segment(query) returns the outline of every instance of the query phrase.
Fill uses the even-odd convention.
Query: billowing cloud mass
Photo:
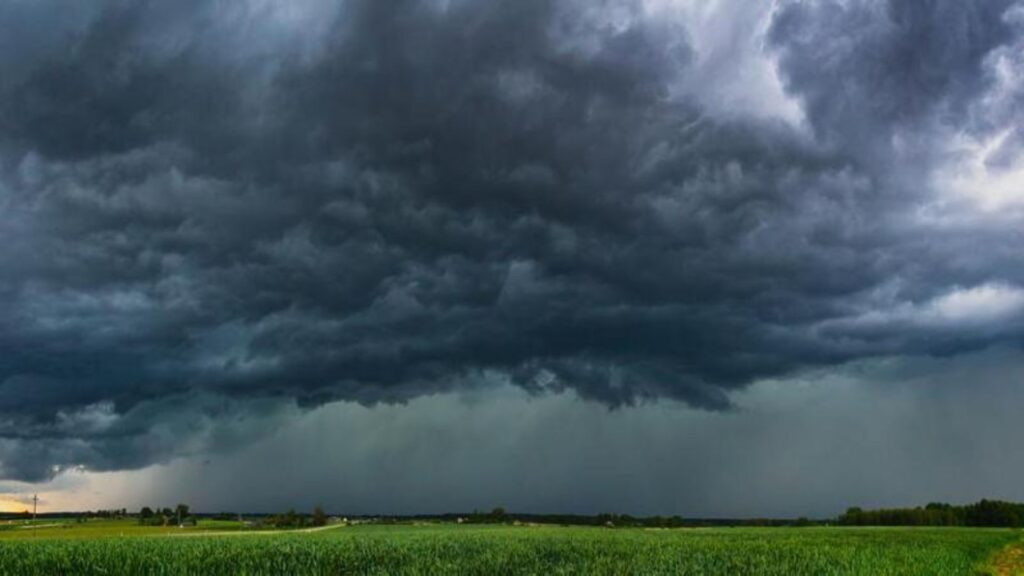
[[[240,445],[293,412],[334,402],[394,403],[454,390],[514,385],[536,395],[564,391],[613,407],[663,399],[711,410],[729,410],[738,391],[754,382],[880,358],[955,356],[996,346],[1019,348],[1024,332],[1024,2],[1004,0],[702,2],[658,0],[456,0],[244,2],[15,2],[0,5],[0,367],[0,478],[37,481],[68,468],[120,470]]]

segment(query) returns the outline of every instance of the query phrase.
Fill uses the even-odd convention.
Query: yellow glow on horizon
[[[12,500],[0,498],[0,513],[18,513],[27,510],[27,508],[23,503]]]

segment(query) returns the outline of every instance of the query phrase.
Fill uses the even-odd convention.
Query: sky
[[[267,511],[316,506],[351,514],[440,513],[504,506],[512,511],[720,516],[830,516],[846,508],[994,498],[1024,500],[1024,418],[1024,41],[1024,2],[937,0],[478,0],[112,1],[6,0],[0,8],[0,510],[22,509],[38,492],[42,511],[192,504],[193,509]]]

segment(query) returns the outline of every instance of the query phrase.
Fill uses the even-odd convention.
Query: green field
[[[188,529],[134,527],[128,522],[99,522],[81,526],[0,531],[0,574],[164,574],[593,574],[762,574],[785,575],[861,574],[880,575],[911,574],[983,574],[1000,550],[1021,541],[1021,532],[1001,529],[936,528],[733,528],[659,530],[517,526],[461,526],[453,525],[341,526],[315,532],[268,533],[218,530],[212,525]]]
[[[174,535],[193,533],[202,533],[232,531],[240,531],[244,526],[238,522],[213,520],[201,520],[198,525],[181,528],[174,526],[160,527],[142,526],[133,520],[119,520],[91,519],[83,524],[70,520],[58,519],[53,520],[19,521],[0,521],[0,551],[6,542],[16,540],[40,541],[54,539],[91,539],[115,537]]]

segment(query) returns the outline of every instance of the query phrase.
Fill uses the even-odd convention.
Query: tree
[[[314,526],[323,526],[327,525],[328,521],[328,517],[324,511],[320,506],[315,506],[312,516],[312,522]]]
[[[177,518],[177,522],[180,526],[183,522],[183,520],[189,516],[189,506],[185,504],[181,504],[179,503],[175,510],[175,514]]]
[[[138,521],[140,525],[152,525],[157,522],[162,523],[162,518],[157,519],[154,510],[147,506],[145,506],[140,510],[139,515],[139,519]]]

